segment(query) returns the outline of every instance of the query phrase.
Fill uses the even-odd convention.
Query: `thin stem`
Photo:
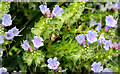
[[[95,10],[96,9],[92,8],[85,7],[85,9]]]
[[[35,73],[36,72],[37,64],[34,69]]]
[[[110,58],[110,60],[118,66],[118,64]]]
[[[16,17],[16,16],[11,20],[13,21]]]

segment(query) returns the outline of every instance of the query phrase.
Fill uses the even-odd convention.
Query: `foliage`
[[[56,57],[59,59],[57,59],[60,63],[60,67],[62,67],[62,70],[57,72],[92,72],[91,69],[91,65],[95,62],[101,62],[104,68],[109,68],[116,72],[119,72],[119,60],[117,59],[119,55],[119,49],[111,48],[106,52],[105,51],[104,44],[100,45],[97,41],[89,45],[87,45],[87,37],[86,37],[85,38],[85,45],[80,45],[75,38],[80,34],[84,34],[86,36],[87,33],[87,31],[93,30],[97,32],[98,36],[97,35],[97,40],[103,32],[106,41],[107,40],[112,40],[112,44],[114,42],[120,42],[119,27],[116,28],[116,30],[112,29],[108,29],[107,33],[105,30],[106,26],[106,22],[105,20],[106,16],[111,15],[116,19],[119,15],[118,14],[118,10],[108,10],[108,9],[104,12],[101,11],[98,5],[98,9],[97,6],[95,2],[83,2],[63,3],[65,2],[57,3],[47,3],[47,7],[48,6],[50,10],[53,10],[54,5],[58,5],[63,9],[62,16],[54,17],[48,17],[47,15],[40,13],[39,5],[41,4],[37,3],[11,3],[11,7],[9,2],[0,2],[0,20],[2,16],[2,15],[6,13],[10,13],[14,18],[16,16],[15,20],[13,21],[13,25],[9,27],[1,27],[0,30],[0,34],[4,34],[4,32],[10,29],[15,26],[16,26],[21,30],[20,35],[23,35],[14,39],[10,41],[8,40],[3,40],[5,41],[2,45],[2,50],[7,50],[5,51],[4,52],[4,56],[2,57],[3,61],[3,66],[7,68],[9,73],[15,70],[17,71],[28,72],[56,72],[53,70],[48,69],[47,64],[48,64],[47,59]],[[40,36],[44,41],[44,46],[39,48],[40,49],[34,49],[34,46],[32,42],[34,36]],[[33,48],[28,51],[24,51],[21,46],[23,40],[28,40],[29,44]],[[99,33],[96,29],[98,25],[90,26],[90,23],[91,19],[95,19],[96,23],[101,23],[102,27]],[[106,5],[106,3],[105,2],[101,2],[101,4]]]

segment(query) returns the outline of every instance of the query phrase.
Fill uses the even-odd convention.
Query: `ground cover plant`
[[[0,65],[0,74],[6,72],[15,72],[34,73],[47,72],[45,73],[52,72],[54,73],[59,72],[68,72],[66,73],[75,72],[89,73],[110,72],[108,73],[116,72],[120,72],[119,60],[120,44],[120,40],[119,11],[120,7],[119,6],[119,2],[88,2],[85,0],[77,0],[73,2],[12,2],[12,0],[2,0],[0,3],[0,56],[0,60],[2,65]]]

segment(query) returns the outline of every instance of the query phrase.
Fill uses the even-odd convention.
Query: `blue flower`
[[[107,2],[106,7],[110,10],[112,7],[113,9],[113,5],[112,2]]]
[[[62,13],[60,13],[64,10],[58,6],[60,5],[55,5],[55,8],[53,8],[52,15],[56,17],[57,16],[62,16]]]
[[[10,40],[14,38],[14,36],[13,32],[9,31],[7,32],[5,32],[5,38],[8,40]]]
[[[55,70],[56,69],[57,69],[60,64],[57,60],[56,56],[54,59],[50,58],[47,60],[48,64],[48,68],[51,69]]]
[[[3,52],[4,51],[0,50],[0,59],[3,55]]]
[[[100,32],[102,24],[101,26],[101,23],[98,23],[98,25],[96,29],[99,33]]]
[[[85,42],[85,36],[82,34],[78,35],[75,39],[79,42],[77,43],[81,44],[84,42]]]
[[[120,2],[118,2],[118,9],[120,9]]]
[[[109,50],[109,46],[111,49],[113,45],[111,40],[106,40],[104,44],[105,45],[104,48],[105,48],[105,52],[107,52]]]
[[[19,31],[20,30],[15,27],[14,27],[10,30],[8,31],[10,31],[15,35],[13,36],[18,36],[19,32]]]
[[[93,31],[87,31],[88,34],[86,35],[87,37],[87,42],[91,44],[92,43],[96,42],[97,40],[96,35],[97,37],[97,32]]]
[[[107,15],[105,19],[107,28],[113,27],[117,27],[116,23],[117,25],[117,21],[112,17],[114,16],[110,15],[108,17]]]
[[[91,68],[92,71],[97,72],[101,72],[103,70],[103,66],[101,66],[101,62],[96,63],[95,61],[91,66],[94,68]]]
[[[43,39],[40,37],[34,36],[34,40],[32,40],[33,43],[35,48],[37,49],[45,44],[43,44]]]
[[[4,68],[0,68],[0,74],[4,73],[2,72],[7,72],[7,69],[3,67]]]
[[[112,69],[108,68],[106,68],[102,71],[105,72],[112,72]]]
[[[45,14],[49,9],[48,7],[47,9],[47,5],[40,5],[39,7],[41,12],[43,13],[41,14]]]
[[[30,46],[28,41],[26,39],[22,45],[21,45],[23,49],[28,51],[28,50]]]
[[[104,5],[100,5],[100,11],[104,12],[108,9],[105,7],[104,6]]]
[[[3,14],[2,19],[2,23],[4,26],[8,26],[12,25],[11,15],[9,14]]]
[[[98,43],[100,44],[104,44],[105,42],[104,34],[102,33],[99,38]]]
[[[97,25],[96,21],[93,19],[91,19],[90,23],[90,27],[96,25]]]
[[[0,44],[4,43],[4,36],[0,35]]]
[[[115,2],[115,4],[113,4],[113,9],[119,10],[118,9],[118,5],[119,7],[118,3],[120,2]]]

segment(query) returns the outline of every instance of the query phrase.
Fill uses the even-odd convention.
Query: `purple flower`
[[[3,67],[4,68],[0,68],[0,74],[4,73],[2,72],[7,72],[7,69]]]
[[[93,31],[87,31],[88,34],[86,35],[87,37],[87,42],[90,44],[96,42],[97,40],[96,35],[97,37],[97,32]]]
[[[64,10],[58,6],[60,5],[55,5],[55,8],[53,8],[52,15],[56,17],[57,16],[62,16],[62,13],[60,13]]]
[[[18,29],[15,27],[10,30],[8,31],[10,31],[15,35],[13,36],[18,36],[19,32],[19,29]]]
[[[117,27],[116,23],[117,25],[117,21],[112,17],[114,16],[110,15],[108,17],[107,15],[105,19],[107,28],[113,27]]]
[[[100,5],[100,11],[104,12],[108,9],[105,7],[104,6],[104,5]]]
[[[108,68],[106,68],[102,71],[105,72],[112,72],[112,69]]]
[[[93,19],[91,19],[90,23],[90,27],[96,25],[97,25],[96,21]]]
[[[99,38],[98,43],[100,44],[104,44],[105,42],[104,34],[102,33]]]
[[[111,49],[113,45],[111,40],[106,40],[104,44],[105,45],[104,48],[105,48],[105,52],[107,52],[109,50],[109,46]]]
[[[5,38],[8,40],[10,40],[14,38],[14,36],[13,32],[9,31],[7,32],[5,32]]]
[[[113,5],[112,2],[107,2],[106,7],[110,10],[112,7],[113,9]]]
[[[119,10],[118,9],[118,3],[120,2],[115,2],[115,4],[113,4],[113,9]]]
[[[0,44],[4,43],[4,36],[0,35]]]
[[[56,56],[54,59],[50,58],[47,60],[48,64],[48,68],[51,69],[55,70],[56,69],[57,69],[60,64],[57,60]]]
[[[120,9],[120,2],[118,2],[118,9]]]
[[[101,23],[98,23],[98,25],[96,29],[99,33],[100,32],[102,24],[101,26]]]
[[[77,43],[81,44],[84,42],[85,42],[85,36],[82,34],[78,35],[75,39],[79,42]]]
[[[96,63],[95,61],[91,66],[94,68],[91,68],[92,71],[97,72],[101,72],[103,70],[103,66],[101,66],[101,62]]]
[[[0,50],[0,59],[3,55],[3,52],[4,51]]]
[[[41,14],[45,14],[49,9],[48,7],[47,9],[47,5],[40,5],[39,7],[41,12],[43,13]]]
[[[34,36],[34,40],[32,40],[33,43],[35,48],[37,49],[45,44],[43,44],[43,39],[40,37]]]
[[[9,26],[12,25],[11,15],[9,14],[3,14],[2,20],[2,24],[5,26]]]
[[[22,45],[21,45],[23,49],[28,51],[28,50],[30,46],[28,41],[26,39]]]

